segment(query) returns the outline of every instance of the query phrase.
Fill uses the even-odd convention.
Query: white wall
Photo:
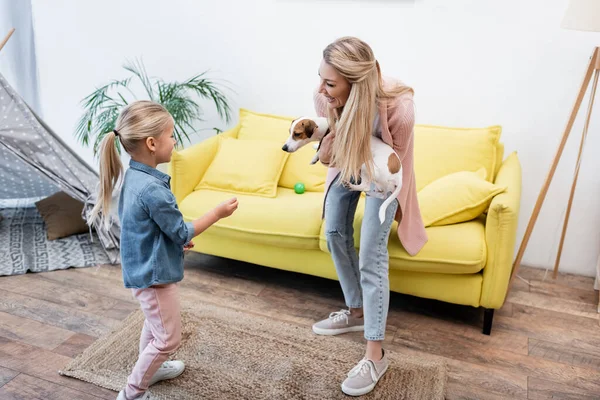
[[[234,108],[243,107],[258,111],[294,115],[312,111],[311,93],[318,81],[317,70],[323,48],[336,37],[355,34],[372,45],[385,74],[396,76],[416,88],[417,123],[472,127],[502,124],[506,152],[518,151],[524,170],[522,207],[518,239],[519,243],[557,146],[593,47],[600,44],[600,34],[561,30],[560,23],[568,0],[451,0],[343,1],[293,0],[215,1],[153,0],[119,1],[33,0],[33,5],[43,112],[48,123],[92,162],[91,151],[77,146],[71,136],[81,111],[79,101],[96,87],[110,79],[126,77],[121,65],[126,58],[142,57],[150,73],[168,80],[181,80],[210,68],[214,77],[230,81],[236,93],[231,96]],[[593,276],[600,245],[600,178],[598,173],[600,158],[586,151],[560,270]],[[575,163],[583,112],[575,127],[524,258],[525,265],[552,266]],[[588,149],[600,148],[598,112],[591,125]],[[205,127],[224,126],[210,107]]]

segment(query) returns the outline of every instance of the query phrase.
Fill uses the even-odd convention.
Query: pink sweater
[[[420,212],[417,196],[414,168],[414,109],[412,93],[406,93],[379,107],[379,112],[381,124],[382,140],[393,148],[399,156],[402,164],[403,186],[398,197],[399,205],[395,218],[398,223],[397,233],[400,240],[407,253],[413,256],[419,252],[428,240]],[[332,130],[330,134],[326,136],[321,145],[320,152],[320,161],[325,165],[329,164],[331,157],[331,145],[336,133]],[[319,116],[326,117],[327,113],[327,102],[324,96],[317,92],[314,96],[315,110]],[[339,170],[333,167],[329,167],[326,181],[325,192],[326,196],[331,183],[339,173]]]

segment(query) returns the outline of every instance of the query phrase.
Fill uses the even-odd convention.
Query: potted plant
[[[79,121],[75,134],[79,141],[84,145],[88,145],[93,141],[93,150],[95,155],[104,136],[115,128],[116,120],[121,109],[130,101],[138,99],[131,87],[135,80],[141,85],[148,99],[161,104],[168,110],[175,120],[174,135],[178,145],[183,144],[184,140],[190,141],[190,134],[198,131],[194,127],[194,123],[202,120],[202,107],[194,100],[194,96],[212,101],[220,117],[227,123],[231,121],[231,109],[227,99],[218,84],[205,76],[206,72],[194,76],[182,82],[166,82],[162,79],[149,77],[144,66],[141,61],[124,63],[123,68],[130,72],[131,76],[122,80],[114,80],[96,90],[82,100],[85,111]],[[218,133],[222,131],[217,128],[213,128]],[[120,144],[116,141],[117,147],[120,151]]]

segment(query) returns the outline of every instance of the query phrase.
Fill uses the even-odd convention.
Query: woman
[[[389,363],[381,344],[384,338],[389,302],[389,256],[387,247],[390,230],[394,220],[398,221],[398,237],[409,255],[416,255],[427,241],[427,237],[418,205],[413,162],[413,133],[414,121],[413,90],[399,83],[383,80],[379,65],[370,46],[355,37],[343,37],[325,47],[319,71],[321,82],[314,99],[317,115],[328,118],[332,132],[322,140],[319,154],[322,164],[329,166],[325,192],[325,219],[328,248],[332,256],[348,309],[331,313],[328,318],[313,325],[313,331],[318,334],[333,335],[354,331],[363,331],[367,344],[365,357],[351,370],[342,384],[342,391],[349,395],[362,395],[370,392],[387,369]],[[376,135],[393,148],[401,160],[403,179],[403,186],[397,200],[388,207],[384,224],[379,224],[378,211],[384,199],[367,196],[361,229],[360,254],[355,253],[353,223],[360,192],[350,191],[343,183],[358,182],[361,165],[365,163],[372,172],[372,157],[370,147],[370,135]]]

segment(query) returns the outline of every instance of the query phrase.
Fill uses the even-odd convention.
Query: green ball
[[[305,191],[305,186],[303,183],[299,182],[295,184],[294,189],[297,194],[303,194]]]

